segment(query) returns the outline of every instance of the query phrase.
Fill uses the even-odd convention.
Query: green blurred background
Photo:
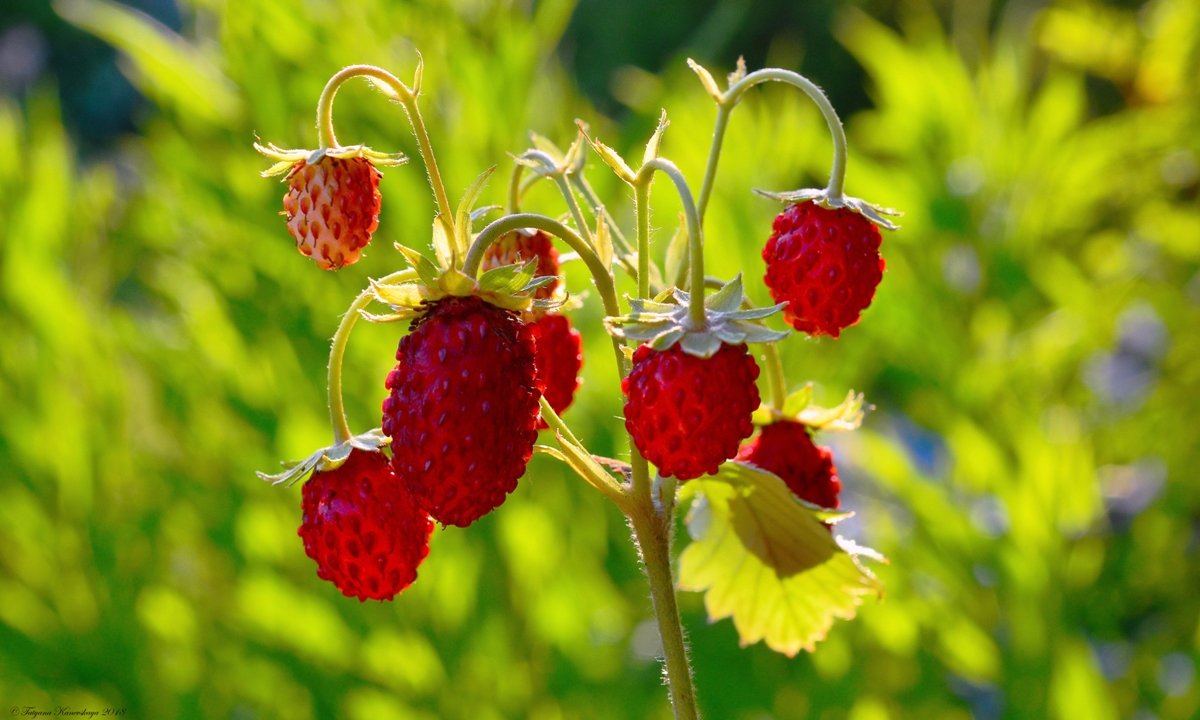
[[[682,597],[702,709],[708,718],[1193,718],[1199,713],[1200,431],[1200,5],[1192,0],[1111,3],[941,0],[617,2],[139,0],[123,7],[90,0],[3,0],[0,28],[0,714],[12,707],[125,708],[129,718],[668,718],[646,589],[620,513],[553,462],[540,456],[507,504],[468,530],[438,531],[417,583],[392,603],[357,604],[317,578],[297,536],[300,488],[268,488],[253,475],[328,442],[323,383],[327,344],[340,313],[364,283],[399,265],[392,241],[425,248],[434,206],[418,163],[386,172],[381,233],[361,264],[335,274],[318,272],[295,252],[278,214],[282,186],[256,175],[266,164],[249,148],[255,134],[284,146],[312,146],[314,103],[327,77],[346,63],[376,63],[410,78],[417,47],[426,59],[424,108],[452,195],[492,163],[505,178],[531,129],[567,144],[580,116],[608,143],[637,152],[664,106],[672,118],[663,150],[698,184],[715,109],[683,62],[690,55],[722,74],[737,58],[800,70],[827,88],[850,134],[849,193],[904,210],[903,229],[885,237],[886,279],[862,322],[834,342],[793,338],[782,346],[792,383],[817,380],[819,399],[833,403],[852,386],[877,407],[858,433],[830,437],[855,517],[842,530],[892,559],[878,570],[888,594],[833,630],[814,654],[788,659],[759,646],[740,649],[730,622],[707,624],[699,595]],[[748,190],[823,184],[830,154],[827,132],[810,104],[785,88],[754,91],[734,116],[708,220],[709,267],[757,278],[774,206]],[[620,456],[620,403],[593,293],[575,319],[588,332],[584,386],[567,419],[596,452]],[[347,353],[347,399],[354,428],[374,426],[400,328],[375,325],[358,329]],[[416,155],[403,115],[364,84],[344,88],[336,110],[340,138]],[[587,175],[626,223],[630,198],[593,158]],[[674,231],[673,194],[663,182],[655,193],[657,253]],[[549,188],[536,188],[527,205],[556,216],[563,210]],[[569,287],[585,291],[587,276],[570,266]]]

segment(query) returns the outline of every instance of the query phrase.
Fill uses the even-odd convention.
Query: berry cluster
[[[469,188],[456,210],[452,209],[416,102],[421,83],[420,65],[411,86],[373,66],[350,66],[331,78],[317,107],[321,148],[311,151],[255,145],[276,163],[265,175],[283,175],[288,187],[282,200],[288,228],[299,251],[327,271],[355,264],[379,227],[381,167],[403,165],[404,157],[336,143],[331,104],[341,82],[365,76],[401,105],[410,119],[438,206],[431,241],[434,259],[407,245],[396,245],[409,267],[369,283],[344,317],[333,340],[329,369],[329,401],[335,442],[269,479],[279,484],[304,479],[300,537],[320,576],[351,598],[389,600],[413,583],[429,549],[434,525],[467,527],[500,506],[517,487],[535,450],[555,456],[621,507],[642,547],[655,604],[674,593],[668,557],[678,482],[703,491],[730,474],[755,477],[759,487],[795,496],[791,510],[832,524],[841,516],[816,510],[838,508],[841,487],[830,451],[812,441],[818,429],[853,429],[861,419],[861,394],[830,410],[811,404],[811,388],[789,395],[784,366],[772,344],[797,332],[834,338],[861,318],[883,276],[880,227],[892,229],[888,211],[842,194],[846,140],[828,102],[814,84],[778,68],[749,74],[741,64],[722,91],[708,72],[692,64],[713,100],[729,113],[748,88],[765,81],[787,81],[817,100],[834,136],[835,158],[828,188],[762,194],[786,202],[762,248],[764,285],[777,305],[757,308],[744,296],[741,274],[723,281],[704,274],[703,214],[725,125],[719,125],[698,204],[680,169],[658,153],[667,123],[664,114],[636,170],[613,149],[588,136],[585,126],[566,153],[536,135],[533,148],[516,158],[506,215],[477,230],[473,225],[495,208],[475,208],[490,169]],[[560,417],[574,401],[583,364],[583,339],[567,312],[572,305],[559,265],[574,259],[587,266],[605,311],[604,325],[615,348],[631,455],[627,463],[591,454]],[[380,427],[360,435],[351,435],[341,400],[341,359],[350,332],[360,317],[377,323],[403,322],[409,331],[398,341],[394,367],[385,379]],[[635,192],[636,246],[607,213],[582,174],[588,145]],[[685,211],[679,232],[662,268],[651,259],[649,186],[657,172],[670,176]],[[551,178],[563,194],[570,221],[519,210],[525,188]],[[676,708],[686,707],[686,649],[678,642],[664,646]],[[614,278],[617,268],[628,272],[638,287],[623,313]],[[536,444],[540,430],[551,430],[559,448]],[[772,329],[763,322],[779,312],[790,329]],[[390,308],[384,315],[366,312],[373,303]],[[750,348],[760,347],[766,373]],[[570,246],[561,256],[555,242]]]

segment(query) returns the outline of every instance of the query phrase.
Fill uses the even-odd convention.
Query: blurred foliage
[[[658,75],[628,72],[617,83],[626,116],[617,127],[590,110],[554,51],[582,43],[570,2],[500,3],[452,0],[275,3],[268,0],[188,0],[178,30],[97,0],[57,0],[55,11],[118,49],[121,68],[153,105],[131,134],[82,159],[64,128],[54,76],[0,98],[0,590],[0,699],[14,705],[125,706],[128,717],[667,718],[645,588],[620,514],[551,460],[539,456],[509,502],[469,530],[438,532],[417,584],[391,604],[356,604],[318,579],[296,536],[299,491],[265,487],[252,474],[328,442],[323,385],[327,343],[340,312],[365,282],[398,264],[389,243],[425,244],[434,203],[416,164],[387,172],[381,236],[361,264],[337,274],[318,273],[296,253],[277,215],[281,185],[259,178],[253,135],[288,146],[314,143],[312,110],[325,79],[341,65],[368,61],[410,76],[418,46],[426,60],[424,105],[450,190],[459,193],[482,168],[526,147],[529,128],[565,144],[581,116],[610,144],[638,149],[664,106],[672,118],[662,151],[698,182],[715,111],[677,52]],[[790,339],[783,350],[793,386],[816,379],[818,400],[834,402],[853,386],[877,406],[860,431],[830,437],[855,518],[839,526],[892,559],[878,571],[889,593],[834,629],[814,653],[790,660],[759,645],[739,650],[730,621],[707,625],[699,595],[682,597],[703,711],[711,718],[1080,717],[1192,718],[1200,712],[1197,582],[1200,577],[1200,439],[1189,417],[1200,395],[1200,7],[1187,0],[1154,0],[1140,6],[1064,0],[1055,4],[871,2],[830,11],[826,32],[858,63],[852,74],[825,75],[817,58],[805,70],[844,97],[865,88],[870,106],[849,116],[849,193],[904,210],[903,229],[885,237],[886,279],[862,322],[836,342]],[[810,104],[781,87],[753,91],[734,115],[708,219],[708,267],[760,273],[759,251],[777,207],[747,191],[823,184],[829,160],[827,133]],[[596,452],[618,455],[619,403],[593,297],[577,317],[588,332],[585,384],[567,419]],[[356,430],[375,424],[396,340],[395,327],[362,327],[348,347],[346,393]],[[341,137],[416,156],[404,119],[363,82],[338,95]],[[658,252],[674,233],[671,190],[656,188]],[[588,175],[627,221],[627,196],[594,161]],[[534,189],[528,207],[561,213],[549,188]],[[715,71],[727,48],[686,47]],[[584,291],[587,277],[571,266],[567,284]],[[589,32],[624,33],[595,19]]]

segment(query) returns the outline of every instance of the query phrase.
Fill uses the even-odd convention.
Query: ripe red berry
[[[788,302],[784,312],[785,318],[795,329],[813,335],[828,335],[837,338],[841,330],[857,322],[862,311],[869,306],[882,276],[885,264],[879,253],[882,238],[878,227],[858,213],[846,208],[827,209],[813,202],[794,204],[775,218],[772,234],[762,252],[767,268],[764,280],[776,302]]]
[[[298,250],[315,261],[321,268],[333,270],[355,263],[377,227],[382,198],[378,189],[381,174],[366,157],[339,158],[324,154],[316,163],[299,160],[288,175],[289,189],[282,199],[290,233],[296,241]]]
[[[579,375],[583,360],[581,348],[582,339],[580,333],[572,327],[567,316],[554,314],[544,316],[532,324],[536,342],[536,361],[538,376],[548,403],[560,416],[571,404],[579,384]],[[547,426],[544,420],[539,420],[539,428],[544,430]]]
[[[427,555],[433,526],[427,515],[419,509],[412,495],[397,482],[387,458],[381,453],[353,449],[344,464],[332,470],[314,472],[302,489],[303,520],[297,534],[303,539],[305,551],[318,565],[318,577],[332,582],[345,596],[365,599],[390,600],[417,578],[417,567]]]
[[[558,253],[549,235],[539,230],[530,235],[521,230],[509,233],[490,245],[485,252],[480,266],[483,271],[507,265],[522,264],[537,259],[537,267],[535,276],[560,276]],[[537,289],[534,295],[535,299],[546,299],[551,297],[561,281],[555,280]]]
[[[534,332],[513,313],[474,297],[449,297],[432,303],[428,312],[413,322],[410,333],[400,341],[396,356],[398,363],[385,382],[390,394],[383,404],[382,431],[390,437],[396,476],[412,490],[420,506],[442,525],[467,526],[502,503],[523,474],[537,436],[540,388],[536,375]]]
[[[659,352],[643,344],[634,354],[632,371],[621,385],[625,396],[625,424],[638,450],[657,467],[661,474],[683,480],[716,473],[721,463],[735,455],[740,441],[752,433],[751,415],[761,401],[755,382],[759,368],[745,346],[724,344],[711,358],[700,358],[684,352],[678,344]]]
[[[764,426],[758,436],[744,445],[737,455],[737,459],[754,465],[780,477],[798,498],[826,508],[838,508],[841,487],[829,448],[814,445],[806,425],[792,421],[779,421]]]

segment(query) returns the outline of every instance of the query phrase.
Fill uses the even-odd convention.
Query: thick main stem
[[[656,507],[649,491],[637,495],[630,519],[634,535],[639,547],[649,583],[653,607],[663,646],[663,659],[672,703],[676,720],[696,720],[698,716],[693,681],[677,605],[674,583],[671,572],[671,538],[673,511],[673,500],[668,500],[661,509]]]

